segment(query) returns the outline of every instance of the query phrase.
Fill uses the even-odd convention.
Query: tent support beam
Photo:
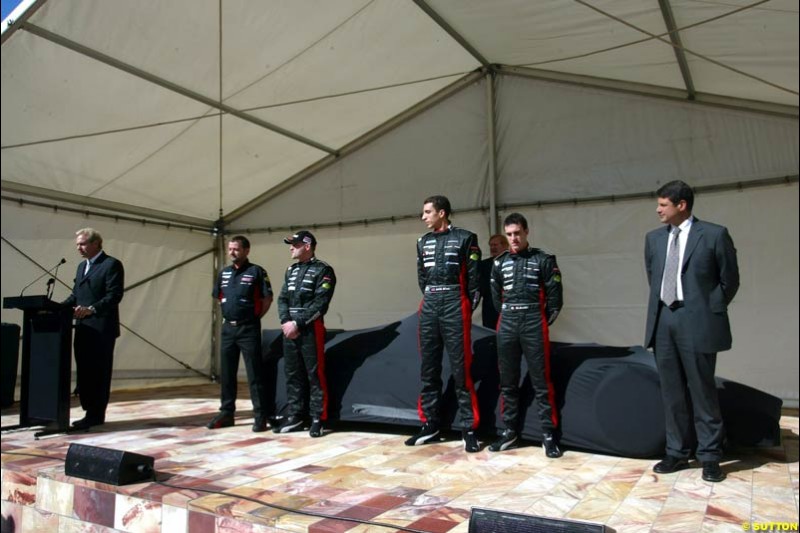
[[[220,357],[222,318],[220,306],[215,301],[212,305],[212,315],[211,317],[212,325],[210,333],[211,337],[210,350],[210,370],[212,381],[216,381],[220,371]],[[217,276],[224,266],[225,252],[224,248],[225,244],[225,238],[221,226],[218,226],[214,242],[212,266],[212,280],[216,283]]]
[[[498,223],[496,202],[497,198],[497,193],[496,189],[497,181],[497,174],[496,155],[497,151],[496,142],[496,97],[495,93],[496,73],[493,71],[489,71],[486,76],[487,96],[487,107],[488,159],[488,186],[489,208],[489,219],[490,235],[497,234]]]
[[[673,46],[673,50],[681,72],[687,92],[687,96],[689,100],[694,100],[696,93],[688,63],[683,48],[683,44],[677,27],[669,0],[659,0],[659,6]]]
[[[565,206],[594,203],[612,203],[622,201],[627,201],[647,199],[656,199],[656,191],[643,192],[570,199],[504,204],[502,209],[510,209],[522,207],[534,207]],[[779,177],[758,179],[711,185],[692,187],[696,195],[703,194],[732,191],[741,191],[747,189],[788,185],[800,182],[800,175],[795,174]]]
[[[414,3],[435,22],[463,48],[478,61],[479,61],[484,68],[492,68],[488,60],[448,23],[432,8],[423,0],[414,0]]]
[[[21,28],[36,36],[122,71],[213,108],[241,119],[332,155],[339,153],[334,149],[246,113],[169,81],[112,57],[27,22],[21,24]]]
[[[129,327],[120,321],[120,327],[129,332],[137,338],[185,368],[186,369],[205,378],[212,378],[208,375],[195,369],[177,358]],[[44,272],[49,272],[46,268],[32,258],[4,237],[0,237],[6,243],[23,257],[35,265]],[[55,280],[69,290],[72,291],[72,286],[67,284],[55,276]],[[129,288],[124,290],[129,290]]]
[[[213,227],[213,221],[205,219],[142,207],[69,193],[28,185],[6,180],[1,180],[0,185],[3,191],[60,201],[83,206],[111,211],[115,213],[126,213],[160,221],[164,221],[210,231]]]
[[[684,90],[602,78],[521,67],[500,65],[496,67],[498,73],[545,81],[626,93],[686,102],[686,94]],[[725,108],[796,119],[800,116],[800,108],[792,106],[696,92],[693,104]]]
[[[124,289],[127,292],[145,284],[166,274],[172,271],[180,268],[215,251],[215,247],[201,252],[189,258],[174,265],[168,267],[129,286]]]
[[[32,2],[29,0],[25,0],[19,3],[15,9],[10,13],[6,21],[8,24],[3,26],[3,30],[0,44],[4,44],[31,16],[37,12],[39,8],[47,2],[47,0],[35,0]],[[20,17],[16,19],[10,18],[21,9],[22,13]]]
[[[314,163],[235,210],[228,213],[224,218],[224,222],[228,224],[241,217],[333,164],[405,123],[465,88],[480,80],[486,74],[482,68],[466,75],[420,102],[370,131],[341,148],[338,157],[328,156]]]
[[[526,207],[543,207],[574,206],[580,204],[613,203],[623,201],[632,201],[648,199],[655,199],[655,191],[640,192],[624,194],[577,198],[570,198],[555,200],[503,204],[497,207],[504,211]],[[731,191],[737,191],[765,187],[786,186],[800,182],[800,175],[789,175],[779,177],[758,179],[704,186],[692,187],[696,194],[703,194]],[[308,223],[301,227],[311,229],[340,228],[362,226],[377,224],[395,223],[406,220],[419,220],[419,213],[413,213],[364,219],[325,223]],[[271,226],[259,228],[231,228],[230,232],[240,232],[252,234],[295,231],[300,226]],[[486,212],[488,208],[481,207],[469,209],[460,209],[459,213],[469,213]]]

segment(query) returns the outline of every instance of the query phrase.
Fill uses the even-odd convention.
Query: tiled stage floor
[[[729,479],[716,485],[702,481],[697,467],[672,475],[656,475],[650,470],[655,460],[637,460],[568,450],[561,460],[547,460],[538,446],[530,445],[503,453],[466,454],[457,440],[411,448],[403,445],[407,428],[349,426],[312,440],[305,432],[279,436],[271,433],[252,434],[249,400],[242,398],[236,427],[213,431],[202,427],[218,408],[218,387],[210,385],[113,393],[108,423],[92,432],[48,437],[36,442],[30,430],[2,434],[2,501],[3,531],[43,532],[114,531],[182,533],[243,532],[383,532],[395,530],[344,521],[340,517],[363,519],[432,532],[467,532],[471,506],[487,507],[545,517],[577,519],[604,524],[616,532],[741,532],[745,523],[753,530],[756,524],[798,522],[798,419],[796,415],[782,417],[783,447],[731,453],[724,466]],[[182,489],[151,482],[118,487],[65,476],[63,460],[71,442],[153,455],[159,480]],[[243,497],[329,516],[324,518],[277,510]],[[3,427],[17,422],[15,411],[2,412]],[[81,418],[82,411],[74,406],[72,418]],[[225,496],[204,491],[225,491]]]

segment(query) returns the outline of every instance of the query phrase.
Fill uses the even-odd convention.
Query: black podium
[[[7,309],[19,309],[23,311],[23,328],[21,369],[19,425],[1,428],[6,430],[36,426],[45,426],[45,430],[36,433],[35,438],[47,434],[66,432],[69,427],[71,364],[72,309],[67,308],[43,295],[35,296],[5,297],[2,306]]]

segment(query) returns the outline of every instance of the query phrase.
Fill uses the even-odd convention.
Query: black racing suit
[[[418,280],[423,296],[419,312],[419,344],[421,355],[421,373],[422,389],[418,403],[419,416],[422,421],[438,427],[440,423],[440,402],[442,391],[442,364],[443,348],[446,348],[450,361],[457,397],[459,412],[453,425],[457,429],[476,429],[479,423],[478,405],[471,374],[472,354],[471,331],[471,315],[479,299],[479,265],[481,253],[475,233],[450,225],[445,231],[428,233],[419,238],[417,244]]]
[[[519,431],[519,390],[521,354],[525,355],[531,381],[535,391],[535,401],[544,433],[551,433],[558,429],[559,423],[555,392],[551,379],[550,347],[548,326],[554,322],[563,305],[561,276],[555,257],[539,249],[530,247],[515,254],[505,252],[496,258],[492,270],[491,288],[495,306],[501,311],[497,327],[497,343],[500,377],[503,421],[508,429]]]
[[[336,280],[333,268],[324,262],[312,257],[309,261],[302,263],[295,263],[287,269],[284,283],[278,301],[278,311],[281,324],[295,320],[301,334],[294,339],[283,338],[284,357],[289,415],[302,417],[305,411],[306,397],[308,396],[309,413],[313,419],[327,420],[328,390],[325,369],[324,346],[326,333],[323,318],[328,309],[335,287]]]
[[[262,267],[246,262],[238,268],[231,265],[224,268],[219,274],[212,295],[219,300],[224,320],[221,333],[220,363],[221,403],[220,411],[233,414],[236,408],[237,386],[237,377],[240,351],[245,364],[254,414],[257,418],[272,415],[266,391],[264,362],[262,357],[260,317],[262,313],[261,304],[266,295],[272,296],[272,290],[268,275]]]

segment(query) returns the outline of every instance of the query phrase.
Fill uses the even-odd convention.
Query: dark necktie
[[[664,270],[662,289],[662,300],[666,306],[671,306],[677,299],[677,278],[680,260],[680,244],[679,240],[680,228],[674,227],[671,234],[672,238],[669,248]]]

